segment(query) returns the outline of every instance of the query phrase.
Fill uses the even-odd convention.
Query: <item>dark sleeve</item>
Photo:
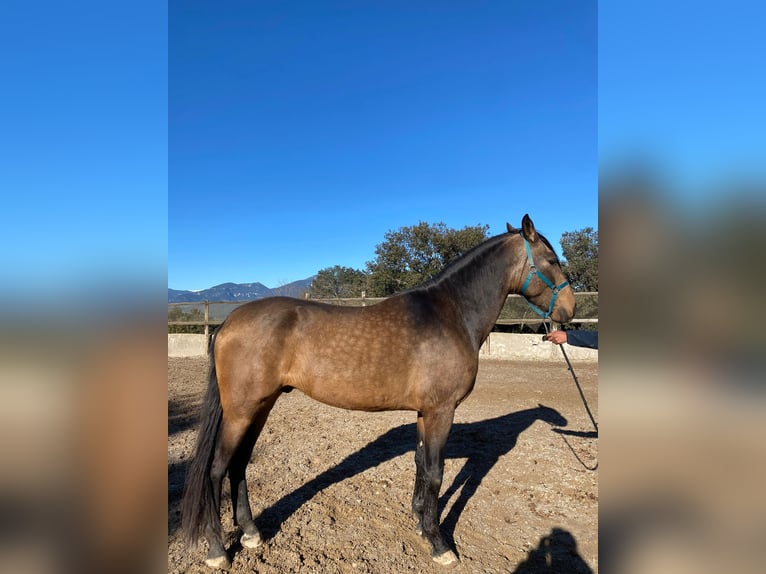
[[[567,343],[570,345],[590,348],[593,349],[598,349],[598,331],[569,330],[567,333]]]

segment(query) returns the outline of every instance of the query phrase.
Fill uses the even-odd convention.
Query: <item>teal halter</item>
[[[531,249],[528,241],[522,236],[525,246],[529,267],[529,272],[523,285],[520,291],[528,304],[533,311],[545,319],[549,318],[552,312],[558,295],[561,290],[569,284],[568,280],[563,281],[562,283],[556,286],[543,274],[537,269],[532,258]],[[546,313],[526,298],[525,292],[531,281],[535,275],[544,282],[552,291],[552,295],[549,307]]]

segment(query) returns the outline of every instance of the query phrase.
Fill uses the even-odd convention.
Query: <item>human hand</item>
[[[553,331],[546,336],[546,340],[547,340],[555,344],[559,345],[567,341],[567,335],[566,331],[560,330],[556,330],[558,331]]]

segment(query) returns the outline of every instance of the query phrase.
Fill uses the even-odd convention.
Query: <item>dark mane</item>
[[[492,250],[509,236],[509,233],[505,233],[492,237],[475,246],[465,253],[449,262],[439,273],[418,286],[411,289],[427,289],[448,280],[461,271],[476,264],[487,252]]]
[[[484,254],[493,249],[510,235],[517,235],[522,233],[520,229],[510,233],[506,232],[496,236],[494,236],[475,246],[460,256],[451,261],[436,275],[417,286],[411,288],[405,291],[411,291],[419,289],[427,289],[448,280],[458,273],[467,268],[472,266],[482,259]],[[538,232],[538,237],[553,253],[556,258],[556,262],[560,264],[559,258],[556,254],[555,250],[547,238]]]
[[[538,232],[538,236],[543,242],[553,253],[556,259],[556,263],[559,264],[561,263],[557,254],[551,243],[549,242],[547,238]]]

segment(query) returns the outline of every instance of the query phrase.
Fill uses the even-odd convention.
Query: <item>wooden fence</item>
[[[223,322],[228,314],[235,308],[248,302],[247,301],[225,302],[202,301],[196,302],[168,303],[168,326],[200,326],[204,328],[204,334],[208,336],[210,327],[215,327]],[[542,324],[542,319],[530,309],[523,298],[518,295],[509,295],[495,325],[538,325]],[[578,308],[576,317],[571,322],[575,324],[598,324],[598,292],[576,292],[575,296]],[[320,302],[337,305],[354,306],[368,306],[381,301],[385,298],[337,298],[333,299],[314,299]]]

